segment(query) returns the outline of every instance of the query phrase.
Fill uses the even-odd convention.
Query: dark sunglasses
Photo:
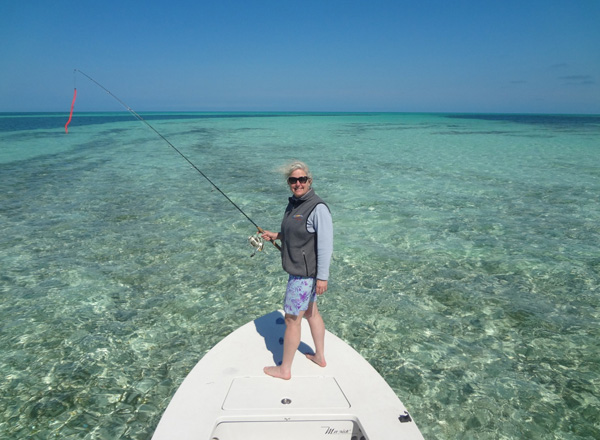
[[[303,184],[307,182],[309,179],[310,178],[306,176],[303,176],[299,177],[288,177],[287,181],[290,185],[294,184],[299,181],[299,182]]]

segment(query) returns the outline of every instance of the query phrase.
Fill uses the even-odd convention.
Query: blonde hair
[[[294,160],[280,168],[280,172],[284,175],[286,180],[293,172],[297,170],[301,170],[305,172],[306,176],[312,181],[312,174],[309,169],[307,165],[303,162],[298,160]]]

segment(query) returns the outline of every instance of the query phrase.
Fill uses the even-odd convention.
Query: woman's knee
[[[311,302],[307,310],[304,315],[305,318],[309,320],[319,315],[319,312],[315,302]]]
[[[301,311],[298,315],[285,314],[285,322],[287,326],[299,325],[304,314],[305,313]]]

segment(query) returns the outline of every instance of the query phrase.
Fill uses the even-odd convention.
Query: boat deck
[[[367,361],[348,345],[330,332],[326,332],[325,341],[328,366],[322,368],[306,358],[302,353],[312,353],[312,340],[308,323],[303,319],[302,340],[293,365],[292,378],[288,381],[265,376],[263,366],[280,364],[283,353],[283,338],[285,327],[283,312],[275,311],[246,324],[228,336],[207,353],[194,368],[179,388],[165,412],[153,436],[153,440],[190,439],[224,440],[237,439],[332,439],[384,439],[389,438],[415,440],[423,438],[416,425],[395,393]]]

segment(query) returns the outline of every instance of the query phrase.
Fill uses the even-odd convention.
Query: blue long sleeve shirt
[[[332,217],[330,212],[326,205],[318,204],[309,216],[307,220],[307,230],[312,233],[317,233],[317,252],[318,256],[317,263],[317,279],[327,281],[329,277],[329,273],[330,263],[333,251],[333,228]]]

